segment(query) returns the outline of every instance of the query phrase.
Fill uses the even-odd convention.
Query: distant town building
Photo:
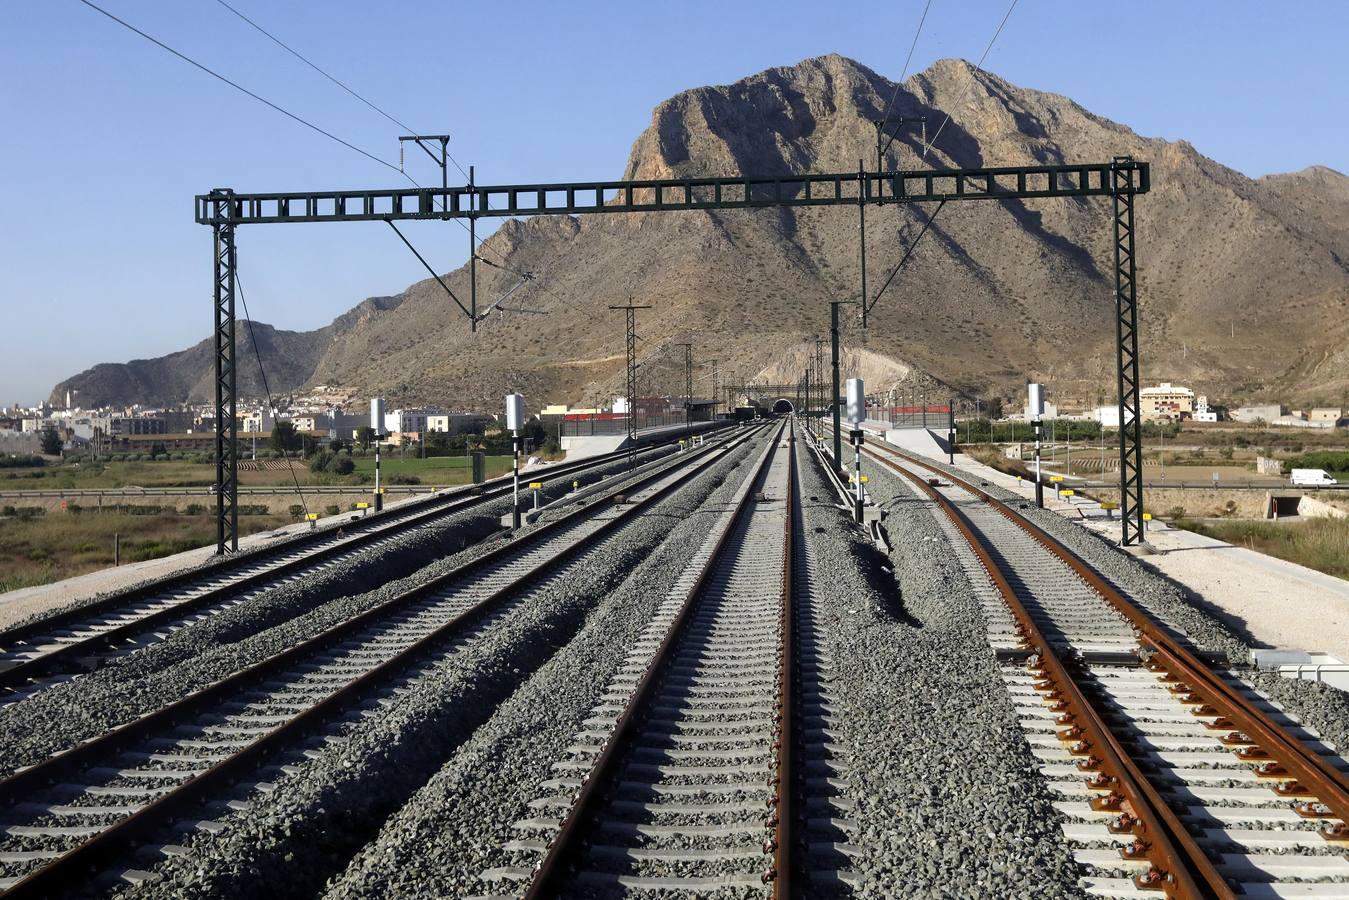
[[[1333,426],[1337,424],[1344,418],[1343,409],[1336,407],[1334,408],[1313,408],[1309,410],[1307,417],[1310,422],[1317,423],[1329,423]]]
[[[1264,404],[1239,407],[1230,411],[1229,416],[1230,420],[1246,423],[1252,423],[1258,420],[1270,423],[1288,414],[1287,407],[1280,404]]]
[[[1178,421],[1191,416],[1194,411],[1195,393],[1190,389],[1163,381],[1159,386],[1141,388],[1140,393],[1140,413],[1144,421],[1153,421],[1165,419]]]
[[[426,419],[426,430],[430,433],[443,433],[453,435],[473,431],[479,425],[486,426],[494,421],[492,416],[480,413],[448,413],[428,415]]]
[[[1218,422],[1220,417],[1217,409],[1210,409],[1206,395],[1201,395],[1196,399],[1193,415],[1193,420],[1197,422]]]
[[[412,433],[420,434],[428,430],[428,416],[440,414],[440,410],[434,407],[413,409],[398,409],[385,413],[385,432],[389,434]]]
[[[260,409],[256,412],[245,416],[243,420],[243,431],[251,433],[268,434],[273,430],[275,421],[274,415],[270,409]]]
[[[1118,428],[1120,425],[1119,405],[1104,405],[1094,409],[1090,418],[1101,423],[1102,427],[1113,427]]]

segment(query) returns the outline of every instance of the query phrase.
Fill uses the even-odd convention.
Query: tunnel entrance
[[[789,414],[795,411],[793,405],[788,399],[782,398],[778,398],[774,404],[772,410],[773,414]]]

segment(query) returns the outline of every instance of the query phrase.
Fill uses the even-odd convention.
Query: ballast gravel
[[[893,548],[888,557],[854,524],[816,464],[800,466],[807,533],[815,546],[816,578],[822,586],[821,629],[833,655],[835,671],[831,686],[836,708],[833,719],[848,745],[850,796],[857,802],[854,870],[863,879],[856,895],[869,898],[965,897],[1034,898],[1079,897],[1078,874],[1058,827],[1058,818],[988,645],[985,622],[968,580],[926,504],[906,487],[870,468],[869,490],[888,515],[886,523]]]
[[[401,692],[385,691],[382,704],[367,704],[368,717],[353,716],[339,729],[339,739],[320,746],[318,754],[278,780],[270,793],[247,795],[253,806],[247,813],[219,817],[229,826],[219,834],[196,833],[185,840],[188,851],[157,868],[158,879],[119,892],[126,898],[313,896],[329,878],[340,875],[348,860],[377,835],[386,818],[405,806],[402,816],[422,807],[419,791],[484,721],[500,719],[502,703],[562,648],[570,647],[596,607],[614,608],[629,572],[645,563],[706,497],[746,450],[741,448],[580,559],[547,577],[481,628],[437,654]],[[535,727],[545,727],[570,706],[571,686],[567,680],[555,682],[531,710]],[[404,858],[414,878],[429,877],[435,867]],[[583,644],[593,653],[616,652],[601,639]],[[474,826],[471,818],[461,817],[449,832]],[[492,797],[490,783],[476,786],[483,799]],[[415,896],[460,896],[429,890]],[[507,760],[486,760],[487,772]]]
[[[399,535],[349,561],[304,578],[280,584],[245,602],[186,626],[140,650],[108,661],[98,670],[51,687],[25,700],[0,708],[0,774],[6,774],[109,731],[394,596],[398,592],[493,549],[501,538],[500,517],[510,511],[509,500],[503,498]],[[614,479],[627,476],[627,461],[615,461],[586,474],[581,496],[608,488]],[[659,465],[670,453],[663,449],[647,452],[645,466]],[[557,498],[570,489],[570,483],[546,488]],[[646,470],[639,455],[637,474]]]
[[[329,885],[325,897],[334,900],[364,898],[461,897],[509,891],[507,885],[486,883],[479,878],[488,869],[516,862],[502,847],[512,839],[538,837],[538,833],[520,833],[511,826],[518,820],[554,813],[530,808],[528,802],[553,793],[541,786],[588,716],[626,656],[744,478],[763,444],[756,442],[712,475],[721,482],[710,493],[677,497],[660,515],[668,536],[588,617],[583,629],[514,693],[407,804],[386,822],[380,832]]]

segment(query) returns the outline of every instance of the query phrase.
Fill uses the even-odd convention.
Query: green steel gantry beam
[[[195,220],[214,230],[218,554],[237,549],[237,473],[234,358],[234,289],[237,264],[234,229],[239,225],[264,223],[470,219],[540,215],[713,210],[935,202],[1101,196],[1112,198],[1116,255],[1117,343],[1119,351],[1121,484],[1124,544],[1143,539],[1141,439],[1137,417],[1139,400],[1133,197],[1150,190],[1149,163],[1122,156],[1106,163],[1014,167],[776,175],[541,184],[446,186],[348,191],[237,193],[222,187],[195,198]]]

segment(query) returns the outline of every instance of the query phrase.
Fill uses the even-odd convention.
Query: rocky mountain
[[[127,363],[102,363],[57,384],[51,392],[50,403],[63,406],[68,391],[73,392],[79,405],[86,408],[139,404],[152,407],[178,404],[211,402],[214,397],[214,340],[210,337],[185,350],[154,359],[134,360]],[[375,316],[397,309],[402,296],[369,298],[322,328],[303,332],[276,329],[268,324],[240,319],[236,324],[237,389],[241,397],[260,398],[267,394],[257,360],[260,355],[267,374],[266,382],[274,395],[285,394],[311,381],[319,360],[335,345],[371,322]]]
[[[399,400],[495,404],[500,393],[519,388],[533,401],[581,401],[622,384],[623,316],[607,308],[632,301],[654,307],[638,314],[648,387],[682,393],[682,353],[667,352],[668,341],[692,340],[699,364],[717,360],[722,379],[788,372],[828,326],[828,301],[859,295],[858,215],[850,207],[544,217],[507,222],[480,250],[479,297],[493,298],[533,273],[501,313],[472,333],[434,280],[419,282],[371,315],[355,310],[315,333],[258,332],[274,382],[337,384]],[[1060,96],[1015,86],[962,60],[941,60],[901,85],[892,114],[927,117],[931,129],[949,117],[924,158],[919,132],[905,130],[889,150],[887,166],[902,168],[1096,162],[1127,154],[1152,163],[1152,191],[1137,203],[1144,379],[1182,381],[1220,399],[1339,400],[1349,381],[1349,178],[1323,167],[1253,180],[1198,153],[1190,144],[1143,137]],[[1113,283],[1108,200],[1079,198],[997,203],[949,203],[879,303],[866,334],[850,319],[844,342],[883,379],[932,378],[963,392],[1012,396],[1027,379],[1047,381],[1061,403],[1113,394]],[[853,60],[833,55],[768,70],[729,85],[688,90],[660,104],[632,149],[624,176],[637,178],[850,171],[874,155],[874,128],[896,85]],[[204,345],[158,360],[95,368],[56,388],[123,399],[204,397],[210,389],[210,348]],[[867,209],[867,278],[875,291],[933,209],[888,206]],[[467,290],[466,267],[446,276],[456,294]]]

